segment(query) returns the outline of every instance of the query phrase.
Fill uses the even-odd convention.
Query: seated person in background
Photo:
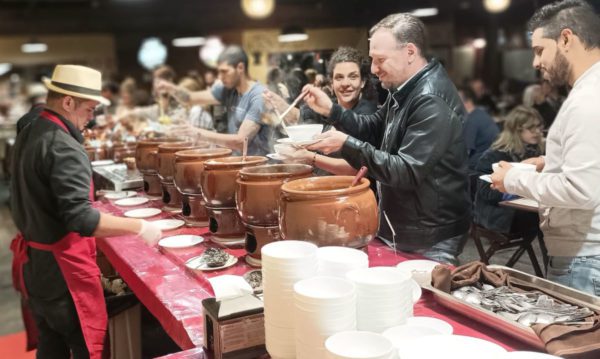
[[[492,164],[501,161],[520,162],[528,158],[537,157],[544,153],[544,140],[542,134],[543,120],[537,111],[532,108],[521,105],[514,108],[507,116],[504,123],[504,128],[499,137],[481,157],[476,168],[479,174],[492,174]],[[539,221],[537,213],[522,212],[516,213],[516,209],[500,206],[499,202],[513,197],[490,188],[490,184],[478,178],[478,185],[475,197],[474,214],[474,222],[482,227],[502,233],[530,233],[538,230]]]
[[[491,116],[482,108],[475,105],[475,94],[469,87],[459,88],[459,94],[467,112],[464,128],[464,135],[468,153],[469,161],[469,172],[474,172],[478,161],[481,156],[491,145],[496,139],[499,133],[498,127]]]

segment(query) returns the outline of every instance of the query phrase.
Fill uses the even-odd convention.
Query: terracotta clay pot
[[[364,178],[355,186],[350,188],[353,176],[326,176],[301,179],[288,182],[282,185],[279,212],[279,222],[282,238],[289,240],[302,240],[312,242],[319,246],[344,246],[356,248],[363,248],[376,234],[378,227],[378,213],[376,199],[369,187],[370,181]]]
[[[157,139],[141,140],[137,143],[135,154],[136,162],[136,166],[141,173],[156,171],[156,158],[152,156],[152,152],[156,153],[159,145],[165,143],[190,143],[178,138],[161,138]]]
[[[177,188],[182,194],[190,194],[201,195],[201,175],[204,169],[204,163],[206,160],[230,156],[232,150],[223,148],[216,148],[212,149],[205,148],[201,149],[198,149],[179,151],[175,153],[175,160],[174,181]]]
[[[159,197],[162,195],[162,186],[159,178],[156,173],[143,173],[144,191],[148,196]]]
[[[244,244],[246,230],[244,224],[242,223],[236,208],[213,208],[207,207],[209,214],[209,229],[212,233],[211,240],[217,243],[227,246],[240,246]]]
[[[260,165],[266,163],[268,158],[260,156],[247,156],[245,161],[242,162],[242,156],[231,156],[222,158],[212,159],[204,162],[204,170],[201,177],[202,194],[207,206],[215,208],[236,208],[235,197],[235,193],[237,185],[236,181],[238,172],[243,168]]]
[[[184,143],[162,144],[158,145],[157,162],[157,171],[162,181],[168,181],[172,182],[175,169],[175,153],[179,151],[200,148],[206,148],[211,145],[207,142],[203,142],[198,145],[194,145],[188,141]]]
[[[246,225],[247,230],[245,240],[245,248],[247,253],[246,262],[252,266],[259,267],[261,266],[261,251],[262,247],[268,244],[282,239],[280,233],[278,226],[265,226],[267,227],[260,226]]]
[[[309,177],[312,175],[312,166],[301,164],[276,164],[274,165],[265,165],[245,168],[239,171],[237,182],[236,197],[236,205],[241,218],[244,223],[259,226],[274,226],[278,225],[278,205],[280,194],[282,184],[291,180]]]

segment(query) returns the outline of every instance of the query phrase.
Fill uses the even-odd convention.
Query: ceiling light
[[[474,39],[472,43],[473,47],[478,48],[476,49],[481,49],[486,47],[486,40],[482,38],[476,38],[478,39]]]
[[[167,49],[160,39],[155,37],[153,37],[144,39],[138,53],[138,61],[142,66],[148,70],[152,70],[158,66],[164,64],[167,57]]]
[[[275,0],[241,0],[241,5],[242,9],[247,16],[254,19],[263,19],[269,16],[273,13],[275,5]]]
[[[411,14],[417,17],[425,17],[436,16],[439,12],[437,8],[420,8],[412,11]]]
[[[206,43],[206,39],[203,37],[183,37],[179,38],[176,38],[172,40],[172,45],[175,47],[197,47],[202,46]]]
[[[21,51],[24,53],[42,53],[47,51],[48,47],[46,43],[41,42],[33,40],[28,42],[21,45]]]
[[[309,37],[307,33],[301,28],[297,26],[290,26],[283,29],[281,33],[278,37],[278,42],[295,42],[307,40]]]
[[[202,62],[207,66],[211,68],[216,68],[218,64],[217,65],[218,58],[225,48],[225,46],[219,37],[210,37],[206,40],[206,44],[201,48],[199,52],[199,56]]]
[[[0,76],[1,76],[9,72],[12,68],[12,64],[8,63],[0,63]]]
[[[499,13],[505,11],[510,5],[511,1],[509,0],[483,0],[483,4],[486,10],[491,13]]]

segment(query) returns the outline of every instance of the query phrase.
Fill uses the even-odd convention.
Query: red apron
[[[77,312],[88,351],[91,359],[101,358],[108,322],[100,276],[100,270],[96,263],[96,245],[94,237],[83,237],[73,231],[55,243],[50,245],[25,240],[20,233],[12,240],[11,249],[14,253],[12,267],[13,284],[26,300],[28,296],[23,276],[23,265],[28,261],[27,247],[52,252],[66,282]],[[27,349],[32,351],[37,345],[37,329],[34,322],[26,319],[31,319],[31,314],[26,306],[23,310],[25,325],[27,333]],[[68,133],[67,127],[54,115],[44,110],[41,115],[45,119],[55,123]],[[90,200],[93,200],[93,182],[90,188]]]

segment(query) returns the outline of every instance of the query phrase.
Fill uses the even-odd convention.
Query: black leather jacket
[[[328,120],[350,136],[342,147],[342,155],[355,169],[367,165],[369,176],[378,180],[380,222],[378,235],[388,242],[392,240],[392,233],[381,212],[385,211],[395,230],[398,250],[412,251],[429,248],[439,241],[466,233],[470,222],[470,199],[468,191],[467,152],[463,136],[463,125],[466,113],[455,87],[438,61],[432,60],[429,64],[406,83],[400,90],[390,94],[382,107],[374,115],[358,115],[335,104]]]

